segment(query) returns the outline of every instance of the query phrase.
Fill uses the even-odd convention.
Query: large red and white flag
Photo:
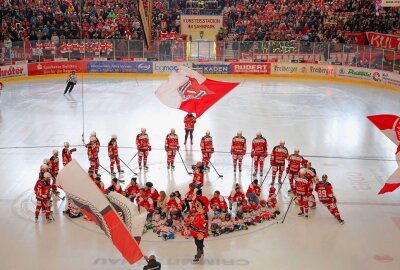
[[[366,117],[385,134],[392,142],[396,144],[397,148],[396,153],[396,157],[397,163],[399,168],[391,175],[382,188],[379,192],[379,194],[383,194],[388,192],[392,192],[400,186],[400,117],[395,115],[374,115]]]
[[[187,112],[196,113],[196,116],[199,117],[225,95],[235,88],[240,83],[232,82],[222,82],[208,79],[195,71],[189,68],[183,66],[179,66],[177,71],[170,74],[167,80],[159,86],[155,93],[155,94],[163,104],[169,107],[179,109]]]
[[[110,239],[126,260],[131,264],[135,263],[143,257],[142,251],[117,213],[105,196],[82,168],[76,160],[71,160],[60,172],[57,178],[57,181],[60,186],[65,192],[69,200],[73,201],[89,219],[97,223],[100,227]]]

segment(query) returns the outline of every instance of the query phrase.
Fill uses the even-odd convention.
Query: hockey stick
[[[271,165],[267,172],[261,183],[261,187],[262,186],[270,171],[272,167]]]
[[[193,173],[188,171],[188,170],[185,163],[179,150],[177,151],[183,164],[185,168],[185,169],[189,175],[192,175]]]
[[[215,167],[214,166],[210,160],[209,162],[210,164],[213,168],[217,174],[220,178],[223,178],[223,175],[219,174]]]
[[[290,202],[288,207],[286,211],[282,221],[281,220],[281,224],[283,224],[287,215],[288,212],[293,201],[295,197],[293,197]],[[278,220],[277,223],[278,225]]]
[[[282,187],[282,186],[284,183],[286,178],[287,178],[288,175],[287,172],[281,184],[279,184],[279,187],[277,191],[276,196],[277,196]]]
[[[132,158],[131,158],[127,164],[130,164],[133,160],[138,154],[138,150]],[[126,166],[127,166],[127,165],[126,164]]]
[[[118,157],[121,162],[135,175],[136,175],[138,174],[134,172],[122,159]]]

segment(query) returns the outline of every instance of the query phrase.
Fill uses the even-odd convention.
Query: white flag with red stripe
[[[379,194],[383,194],[388,192],[392,192],[397,189],[400,185],[400,117],[395,115],[374,115],[366,117],[385,134],[392,142],[396,144],[397,148],[396,153],[396,157],[397,163],[399,168],[391,175],[382,188],[379,192]]]

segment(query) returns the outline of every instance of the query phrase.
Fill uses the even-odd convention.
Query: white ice
[[[164,242],[151,232],[145,234],[140,246],[146,255],[155,254],[165,269],[391,269],[400,270],[400,190],[386,195],[376,195],[385,180],[397,167],[394,157],[395,145],[366,119],[367,114],[400,114],[400,93],[369,87],[328,82],[302,81],[275,79],[225,79],[242,83],[200,118],[196,127],[193,147],[183,147],[183,112],[165,107],[155,98],[154,91],[165,78],[106,77],[101,78],[84,76],[84,137],[88,142],[89,133],[95,129],[103,147],[107,144],[113,133],[117,133],[121,159],[128,161],[135,152],[133,139],[143,126],[147,129],[153,149],[149,157],[150,168],[147,174],[140,174],[140,182],[152,181],[158,189],[170,192],[177,189],[184,193],[190,180],[178,156],[175,173],[167,173],[164,139],[170,128],[174,127],[180,136],[183,156],[187,166],[200,159],[199,140],[206,130],[211,130],[217,152],[212,159],[214,165],[224,177],[220,179],[212,169],[206,178],[204,193],[209,195],[216,190],[227,196],[236,180],[246,188],[250,181],[250,156],[245,156],[243,173],[234,177],[229,153],[231,138],[241,129],[249,144],[258,130],[268,139],[270,149],[284,138],[291,153],[296,146],[311,160],[319,175],[328,174],[339,202],[338,207],[346,224],[340,226],[320,203],[307,220],[297,217],[298,208],[292,204],[284,224],[269,222],[258,225],[245,232],[237,232],[224,236],[206,238],[205,259],[199,266],[191,263],[195,250],[193,240],[186,240],[179,236],[174,240]],[[40,79],[6,83],[0,99],[0,206],[1,222],[0,269],[142,269],[145,260],[133,266],[127,264],[109,240],[95,224],[81,219],[72,220],[61,214],[66,202],[55,199],[55,222],[48,224],[42,218],[38,224],[34,223],[35,198],[33,188],[43,158],[50,157],[52,148],[60,149],[63,142],[68,140],[72,145],[82,145],[82,107],[81,84],[77,85],[71,95],[62,96],[66,78],[50,77]],[[281,210],[285,213],[290,199],[287,194],[288,186],[287,181],[278,196]],[[74,156],[84,167],[88,167],[85,149],[80,146]],[[101,148],[101,164],[108,169],[109,163],[106,148]],[[267,195],[271,174],[263,185],[263,193]],[[102,172],[106,187],[111,182],[106,172]],[[124,168],[127,181],[132,174]],[[137,160],[130,164],[137,171]]]

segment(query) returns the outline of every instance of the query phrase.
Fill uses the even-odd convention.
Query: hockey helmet
[[[53,155],[58,155],[58,153],[59,153],[57,149],[55,149],[52,151]]]
[[[146,128],[141,128],[141,132],[144,133],[146,132]]]
[[[112,134],[112,139],[117,139],[117,135],[116,134]]]
[[[67,147],[68,148],[70,144],[68,143],[70,142],[64,142],[64,147]]]
[[[48,165],[44,164],[43,163],[40,167],[41,170],[48,170]]]
[[[47,158],[46,158],[43,160],[43,164],[47,164],[51,161]]]
[[[210,131],[208,129],[205,134],[207,135],[205,136],[209,136],[210,135]]]
[[[170,131],[173,135],[175,132],[175,128],[171,128]]]
[[[301,177],[305,176],[306,172],[306,168],[302,168],[301,170],[300,168],[299,174]]]
[[[280,141],[280,145],[285,145],[285,140],[281,139]]]
[[[255,203],[252,203],[251,206],[252,209],[256,210],[258,207],[259,206]]]
[[[295,154],[299,154],[300,151],[299,148],[295,148],[294,151]]]
[[[275,193],[276,189],[274,186],[271,186],[269,190],[269,193]]]
[[[240,130],[238,131],[237,132],[237,136],[242,136],[242,131]]]
[[[260,202],[260,206],[261,205],[265,206],[267,203],[265,200],[261,200]]]
[[[90,134],[90,137],[95,136],[96,136],[96,132],[94,131],[93,130]]]
[[[96,141],[96,137],[95,136],[91,136],[90,138],[90,142],[95,142]]]
[[[51,174],[49,172],[45,172],[44,174],[44,178],[49,179],[51,178]]]
[[[257,132],[256,135],[257,137],[261,137],[262,135],[261,131]]]

